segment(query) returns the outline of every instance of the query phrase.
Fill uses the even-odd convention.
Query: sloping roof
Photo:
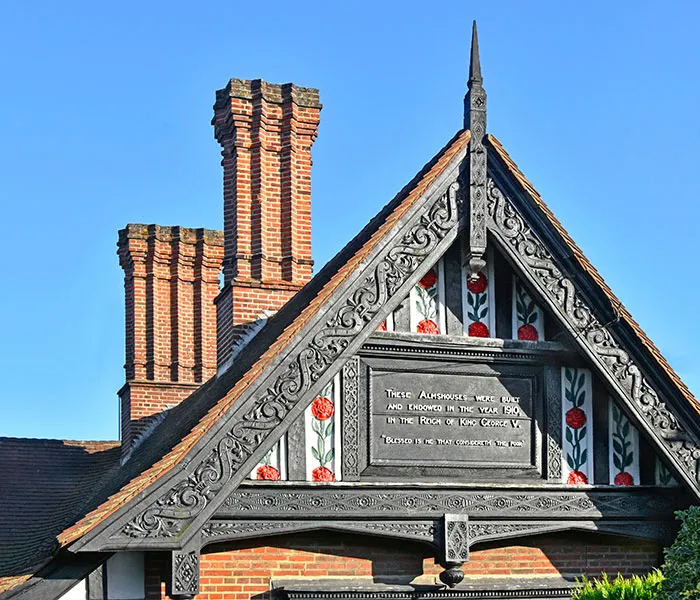
[[[92,509],[73,525],[57,533],[55,549],[65,547],[103,523],[108,517],[176,467],[201,438],[214,426],[236,400],[261,374],[267,365],[293,341],[295,336],[324,306],[333,293],[356,269],[390,230],[445,170],[457,155],[468,147],[470,131],[462,130],[426,165],[406,187],[373,218],[363,230],[334,257],[313,279],[270,319],[261,332],[254,338],[228,371],[206,383],[183,402],[169,411],[162,422],[134,453],[128,462],[115,472],[93,498]],[[0,571],[0,593],[12,587],[12,582],[4,580]]]
[[[445,170],[457,154],[467,147],[470,137],[469,131],[461,131],[430,161],[404,189],[289,302],[270,320],[229,370],[217,378],[213,378],[182,403],[169,411],[162,422],[121,468],[114,468],[106,478],[103,474],[115,463],[105,464],[100,476],[93,470],[94,479],[76,480],[76,488],[85,485],[98,487],[89,504],[84,503],[71,512],[44,537],[28,544],[23,564],[41,564],[41,556],[47,558],[58,549],[67,546],[105,522],[116,510],[132,500],[178,465],[188,453],[217,422],[249,386],[254,383],[274,357],[284,351],[304,325],[316,316],[336,289],[349,277],[385,235]],[[625,308],[559,222],[495,137],[488,135],[488,142],[522,191],[531,198],[545,219],[562,239],[581,268],[597,285],[653,358],[695,410],[700,412],[700,404]],[[19,576],[0,561],[0,593],[26,581],[32,575],[29,570]],[[25,525],[19,524],[14,529],[26,534]],[[29,511],[22,510],[22,518],[28,520]],[[113,447],[104,451],[118,456]],[[69,444],[65,442],[49,442],[53,444]],[[0,452],[0,462],[5,460]]]
[[[534,187],[524,175],[497,138],[489,134],[487,138],[491,146],[502,160],[508,170],[522,189],[534,202],[571,251],[572,256],[576,259],[579,265],[593,280],[610,301],[622,320],[632,329],[639,341],[653,357],[661,370],[665,372],[695,411],[700,413],[700,403],[670,365],[657,347],[649,338],[584,254],[546,204]]]
[[[120,455],[119,442],[67,441],[57,440],[4,438],[0,439],[0,565],[0,574],[8,576],[16,585],[27,579],[53,552],[58,534],[84,514],[90,499],[86,492],[95,489],[114,466],[118,464]],[[5,581],[0,581],[1,592]]]

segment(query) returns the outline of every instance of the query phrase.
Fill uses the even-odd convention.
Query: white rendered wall
[[[86,581],[82,580],[76,585],[67,592],[60,597],[60,600],[86,600],[87,596],[87,592]]]

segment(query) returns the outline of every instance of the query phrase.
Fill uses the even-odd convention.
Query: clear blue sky
[[[214,92],[233,76],[319,87],[324,106],[319,137],[314,147],[313,197],[314,257],[320,267],[461,127],[471,19],[478,19],[485,86],[489,95],[489,130],[500,139],[598,269],[695,393],[700,394],[698,199],[700,48],[700,4],[694,1],[648,2],[325,2],[55,2],[39,1],[0,4],[0,75],[3,83],[0,122],[1,278],[0,435],[94,439],[117,437],[117,391],[123,382],[123,280],[115,252],[117,230],[129,222],[220,228],[222,219],[220,156],[210,125]]]

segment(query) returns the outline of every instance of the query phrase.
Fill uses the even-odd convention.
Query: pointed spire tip
[[[470,58],[469,77],[469,86],[471,89],[472,83],[481,83],[482,80],[479,51],[477,25],[476,20],[473,21]]]

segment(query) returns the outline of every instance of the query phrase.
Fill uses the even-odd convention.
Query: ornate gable
[[[457,584],[472,545],[505,538],[576,529],[665,541],[673,531],[672,513],[700,495],[698,405],[553,216],[496,139],[485,134],[486,106],[474,28],[464,130],[343,251],[263,327],[234,365],[202,388],[162,422],[122,469],[108,500],[58,537],[60,545],[85,553],[137,550],[171,550],[171,596],[188,598],[197,593],[199,552],[207,544],[323,528],[419,541],[436,547],[445,570],[440,578],[449,585]],[[666,489],[677,480],[685,489]]]

